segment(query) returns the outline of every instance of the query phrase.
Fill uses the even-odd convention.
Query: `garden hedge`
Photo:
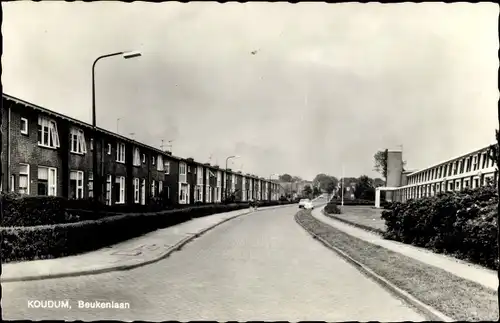
[[[494,269],[498,267],[497,240],[497,211],[498,196],[496,188],[492,186],[487,186],[471,190],[467,189],[461,192],[453,192],[441,193],[434,197],[427,197],[416,200],[410,200],[404,203],[397,202],[392,204],[391,209],[383,211],[381,218],[385,220],[387,229],[384,234],[385,238],[431,249],[436,252],[446,253]]]
[[[341,214],[341,210],[340,209],[335,202],[330,201],[326,206],[325,205],[324,211],[329,214]]]
[[[75,222],[29,226],[1,227],[0,232],[2,236],[2,256],[4,262],[54,258],[77,254],[94,250],[136,237],[152,231],[181,223],[194,218],[225,212],[248,208],[248,202],[238,204],[217,204],[187,207],[179,209],[157,212],[120,214],[107,216],[100,219]],[[288,204],[283,202],[273,201],[261,201],[260,206],[270,206]],[[56,201],[53,206],[62,201],[58,199],[45,199],[45,201]],[[15,205],[32,205],[27,202],[19,202]],[[19,212],[11,212],[12,215],[21,213]],[[15,219],[19,219],[21,215],[16,215]],[[55,216],[51,219],[60,219]],[[28,221],[20,222],[26,224]],[[32,215],[27,218],[34,218]]]

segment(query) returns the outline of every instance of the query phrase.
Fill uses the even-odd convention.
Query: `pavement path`
[[[43,279],[53,277],[75,276],[116,270],[120,268],[128,268],[151,262],[161,258],[209,228],[238,216],[251,212],[250,208],[226,212],[193,219],[189,221],[173,226],[151,232],[145,235],[94,251],[72,256],[50,259],[8,263],[2,265],[2,275],[0,279],[3,282],[37,279]]]
[[[331,218],[325,215],[321,212],[322,208],[317,208],[311,212],[315,218],[325,223],[350,235],[387,249],[404,255],[420,261],[432,266],[440,268],[449,272],[459,277],[478,283],[490,289],[497,290],[498,286],[498,281],[497,272],[493,270],[452,257],[447,255],[434,253],[430,250],[395,241],[387,240],[378,234],[367,231]],[[347,209],[344,218],[347,220],[349,216]],[[357,223],[356,218],[349,220]]]
[[[424,321],[423,317],[384,289],[364,276],[334,253],[316,241],[294,221],[297,205],[253,213],[231,220],[204,234],[167,258],[150,265],[130,270],[86,276],[21,282],[2,283],[2,296],[3,318],[10,320],[21,319],[110,320],[187,321],[194,320],[241,321],[260,320],[273,321],[277,320],[290,321],[312,320],[335,321]],[[123,309],[93,309],[79,308],[78,301],[124,302],[131,307]],[[30,301],[67,301],[72,308],[29,308]]]

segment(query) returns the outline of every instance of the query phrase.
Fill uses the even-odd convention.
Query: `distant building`
[[[436,164],[426,168],[416,171],[403,171],[402,152],[389,152],[387,179],[387,186],[383,188],[377,188],[375,206],[380,207],[380,191],[386,190],[386,201],[405,201],[411,199],[417,199],[423,197],[433,196],[437,193],[451,191],[460,191],[466,188],[475,188],[487,185],[489,182],[496,183],[498,179],[498,171],[494,161],[489,158],[490,147],[488,146]]]

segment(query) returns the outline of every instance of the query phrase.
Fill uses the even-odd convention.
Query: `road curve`
[[[426,319],[367,278],[331,251],[313,239],[294,220],[296,205],[252,214],[228,222],[198,238],[168,258],[157,263],[128,271],[81,277],[26,282],[4,283],[2,296],[3,318],[10,320],[20,319],[37,320],[41,319],[96,320],[101,319],[129,321],[135,320],[162,321],[170,320],[185,321],[195,320],[242,321],[258,320],[273,321],[279,320],[288,321],[314,320],[331,321],[421,321]],[[78,300],[89,302],[104,301],[126,302],[131,305],[129,309],[87,309],[78,307]],[[70,308],[29,308],[28,301],[69,300]]]

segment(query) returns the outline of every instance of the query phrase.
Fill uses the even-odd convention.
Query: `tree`
[[[302,181],[302,178],[297,176],[292,176],[292,180],[290,181],[294,182],[298,182]]]
[[[292,182],[292,176],[288,174],[284,174],[279,176],[280,181],[285,182]]]
[[[377,187],[384,186],[384,180],[383,180],[379,178],[376,178],[372,181],[374,182],[374,186],[375,188]]]
[[[304,196],[309,196],[313,194],[313,190],[310,185],[305,185],[305,186],[302,193],[303,193]]]
[[[320,173],[314,178],[313,183],[314,187],[319,186],[319,189],[328,193],[331,194],[333,190],[337,187],[338,183],[338,179],[332,176],[322,173]]]
[[[313,189],[313,196],[316,197],[322,194],[321,193],[321,192],[319,188],[315,186]]]
[[[331,194],[338,186],[338,180],[332,180],[328,182],[326,187],[325,189],[326,193]]]
[[[385,180],[387,180],[387,167],[388,151],[386,148],[385,150],[381,150],[376,152],[374,156],[374,170],[380,173]]]
[[[359,199],[370,200],[374,200],[375,198],[375,189],[373,185],[373,180],[368,177],[369,176],[363,175],[358,178],[356,185],[355,192],[355,198]]]
[[[388,149],[384,149],[386,150],[377,151],[374,156],[374,170],[380,173],[387,182],[387,167],[388,153]],[[406,161],[402,161],[402,169],[403,173],[405,171],[405,167],[407,163]]]

